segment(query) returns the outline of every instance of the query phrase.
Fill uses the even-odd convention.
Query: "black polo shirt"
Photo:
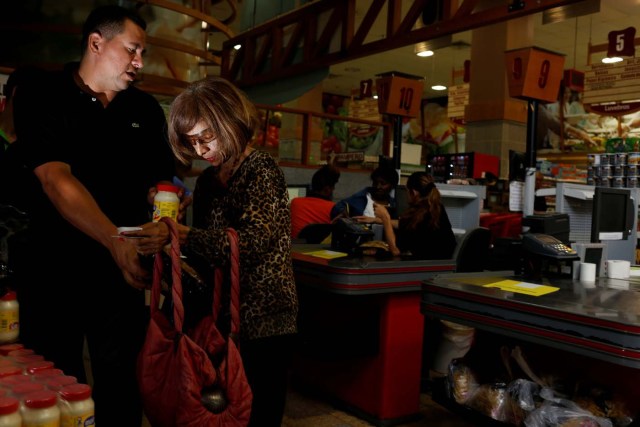
[[[116,226],[133,226],[150,221],[150,207],[147,201],[147,190],[161,180],[171,180],[175,172],[174,159],[167,140],[165,115],[158,102],[150,95],[134,87],[119,92],[106,108],[99,100],[80,89],[72,77],[79,64],[69,64],[64,71],[50,73],[39,82],[23,91],[18,99],[16,129],[24,145],[25,163],[32,169],[51,161],[60,161],[70,165],[72,173],[90,192],[102,210]],[[68,245],[78,243],[83,247],[93,241],[66,222],[58,213],[45,210],[33,213],[32,226],[49,238],[63,238]]]

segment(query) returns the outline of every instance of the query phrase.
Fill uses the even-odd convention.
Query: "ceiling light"
[[[373,95],[373,99],[378,99],[378,95],[376,94],[377,95]]]
[[[606,57],[602,59],[602,62],[606,64],[610,64],[619,62],[623,61],[623,58],[619,57]]]
[[[428,57],[434,55],[434,52],[430,50],[424,50],[426,51],[421,51],[416,53],[417,56],[424,57]]]
[[[207,23],[206,21],[202,21],[201,26],[201,27],[203,30],[207,29]]]
[[[433,90],[440,91],[446,90],[447,88],[446,86],[437,84],[439,85],[434,85],[430,88]]]
[[[236,44],[235,46],[234,44],[234,49],[237,50],[241,49],[241,44]]]
[[[415,54],[419,56],[424,57],[432,56],[434,53],[430,48],[429,50],[429,45],[425,42],[422,42],[415,44],[414,49]]]

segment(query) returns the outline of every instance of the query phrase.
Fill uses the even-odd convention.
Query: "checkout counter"
[[[315,245],[296,243],[292,249],[293,267],[300,301],[299,324],[301,343],[293,368],[294,380],[332,399],[347,410],[377,426],[391,426],[420,418],[420,393],[423,359],[424,317],[420,311],[421,282],[436,275],[454,273],[456,266],[455,260],[423,260],[379,259],[372,256],[352,256],[337,258],[322,258],[322,251],[330,250],[329,245]],[[486,194],[486,187],[437,184],[452,225],[459,235],[478,226],[482,202]]]
[[[358,257],[323,258],[330,254],[328,245],[294,244],[292,255],[294,272],[300,300],[300,318],[299,325],[301,344],[293,369],[294,380],[333,399],[351,412],[377,426],[394,425],[419,418],[424,317],[420,311],[421,285],[424,280],[445,273],[452,273],[455,269],[455,260],[380,260],[370,256]]]
[[[552,364],[562,362],[575,365],[578,360],[586,361],[582,377],[606,383],[638,406],[638,383],[640,379],[640,276],[627,279],[596,278],[596,282],[581,282],[570,277],[538,280],[530,280],[512,276],[513,272],[484,272],[480,273],[458,273],[435,276],[423,281],[421,310],[424,315],[455,322],[505,337],[541,345],[550,350],[564,354],[563,360],[551,359]],[[549,363],[549,356],[547,352],[544,362]]]

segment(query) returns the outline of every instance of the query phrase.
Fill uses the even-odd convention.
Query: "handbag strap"
[[[174,327],[178,332],[182,332],[184,319],[184,307],[182,301],[182,295],[180,251],[179,236],[176,223],[170,218],[163,217],[159,220],[165,222],[169,228],[171,240],[171,247],[170,251],[172,270],[172,294]],[[232,228],[227,228],[227,232],[230,248],[230,277],[231,281],[230,298],[230,310],[231,322],[230,335],[234,338],[238,336],[240,325],[240,317],[239,312],[240,308],[239,263],[239,248],[237,232]],[[151,313],[158,311],[161,291],[161,281],[163,270],[163,263],[161,254],[157,253],[155,257],[151,301]],[[213,297],[213,316],[215,321],[220,310],[223,275],[221,269],[217,269],[215,275],[215,283]]]
[[[230,312],[231,322],[230,335],[233,339],[239,335],[240,319],[239,312],[240,308],[239,263],[239,245],[237,232],[232,228],[226,228],[227,235],[230,247]],[[222,270],[218,268],[215,273],[215,283],[213,295],[213,316],[215,322],[221,309],[223,275]]]
[[[175,329],[179,332],[182,332],[184,319],[184,307],[182,301],[182,292],[181,275],[182,271],[180,259],[180,253],[179,236],[176,223],[170,217],[163,217],[159,220],[166,223],[169,229],[171,246],[170,250],[170,254],[172,269],[172,284],[171,288],[173,308],[173,321]],[[158,252],[155,256],[151,301],[151,313],[152,315],[159,310],[159,303],[161,291],[161,281],[163,270],[162,254]]]

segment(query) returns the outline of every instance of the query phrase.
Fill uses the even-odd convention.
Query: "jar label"
[[[162,217],[169,217],[176,221],[177,221],[178,210],[179,208],[179,203],[163,201],[159,201],[154,203],[153,217],[153,222],[157,222]]]
[[[62,414],[60,418],[60,427],[84,427],[95,426],[95,418],[93,414],[77,415],[66,415]]]
[[[19,319],[18,310],[8,310],[6,311],[0,311],[0,332],[17,331],[19,327]]]

